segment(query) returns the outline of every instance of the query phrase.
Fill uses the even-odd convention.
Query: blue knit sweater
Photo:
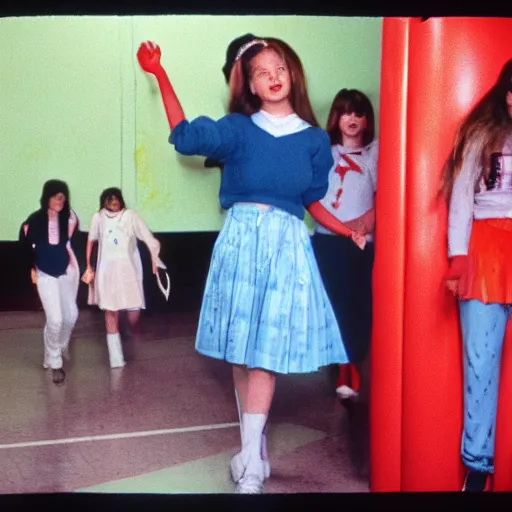
[[[310,127],[296,133],[275,137],[255,124],[249,116],[238,114],[230,114],[216,121],[203,116],[191,121],[184,120],[174,128],[168,141],[174,145],[177,152],[186,155],[200,155],[214,159],[224,165],[220,190],[220,202],[223,208],[227,209],[237,202],[253,202],[275,206],[303,219],[306,207],[324,197],[328,188],[328,176],[333,163],[330,141],[326,132],[320,128]]]

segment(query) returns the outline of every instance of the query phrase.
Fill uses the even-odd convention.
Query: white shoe
[[[348,386],[344,385],[340,386],[340,387],[336,388],[336,392],[339,398],[344,400],[349,399],[354,399],[358,397],[358,393]]]
[[[235,492],[238,494],[262,494],[265,480],[264,473],[264,463],[261,459],[255,464],[250,464],[242,477],[239,481]]]
[[[232,479],[234,483],[239,483],[243,477],[245,472],[246,468],[243,463],[241,452],[239,452],[231,459],[230,466],[231,473]],[[269,460],[262,460],[263,466],[263,474],[265,481],[269,478],[271,473],[270,464]]]
[[[238,484],[235,492],[238,494],[262,494],[263,492],[264,480],[263,476],[253,475],[255,474],[251,474],[243,477]]]

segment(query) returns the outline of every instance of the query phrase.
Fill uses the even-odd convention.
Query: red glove
[[[307,209],[311,216],[321,225],[339,235],[343,236],[350,237],[359,248],[364,249],[366,242],[366,236],[358,233],[350,229],[342,223],[323,206],[320,201],[311,204]]]
[[[180,103],[169,80],[167,75],[160,62],[161,52],[159,46],[151,42],[145,42],[140,45],[137,54],[137,58],[140,65],[143,70],[154,75],[157,79],[169,125],[171,130],[182,121],[186,119]]]
[[[469,256],[465,255],[459,255],[451,258],[451,259],[448,271],[445,276],[446,284],[449,290],[457,297],[462,299],[466,297],[469,293],[472,280],[472,271]]]

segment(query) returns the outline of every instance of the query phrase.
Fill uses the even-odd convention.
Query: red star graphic
[[[351,159],[349,155],[345,154],[341,155],[342,159],[349,165],[342,165],[340,160],[336,167],[335,171],[340,177],[342,185],[346,174],[350,171],[357,172],[363,175],[363,172],[360,167],[355,161]],[[344,189],[341,187],[337,190],[336,199],[332,204],[332,206],[337,209],[340,205],[340,198]],[[353,154],[359,155],[362,153],[358,152]]]

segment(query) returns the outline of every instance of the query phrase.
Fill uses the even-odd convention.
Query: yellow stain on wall
[[[147,145],[144,141],[145,137],[139,133],[136,139],[140,141],[135,151],[136,186],[139,208],[146,208],[149,204],[152,210],[163,210],[168,209],[171,199],[171,193],[169,187],[169,181],[163,176],[157,172],[158,166],[153,164],[151,156],[155,151],[148,151]]]
[[[148,180],[147,179],[148,170],[147,161],[147,150],[145,145],[140,145],[135,152],[135,164],[137,176],[137,184],[147,184]]]

